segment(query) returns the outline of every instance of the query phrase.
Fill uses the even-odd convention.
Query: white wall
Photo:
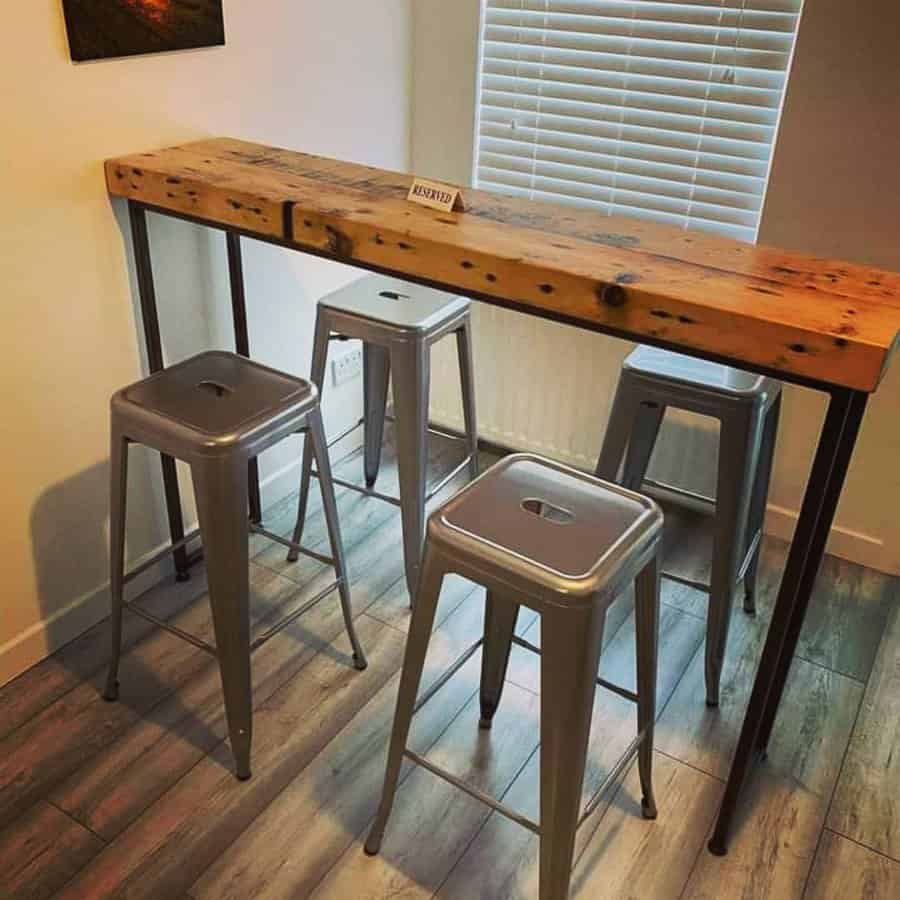
[[[396,168],[409,166],[411,0],[253,0],[225,0],[227,47],[75,65],[69,62],[60,0],[29,0],[4,10],[3,120],[0,144],[0,187],[6,211],[0,243],[0,401],[2,408],[3,503],[0,518],[0,684],[97,619],[106,607],[107,564],[108,396],[144,372],[124,207],[108,199],[101,170],[104,158],[219,133]],[[151,216],[151,235],[166,357],[171,362],[209,346],[233,346],[222,238],[194,227]],[[252,350],[258,358],[291,371],[307,373],[315,298],[355,274],[350,269],[244,241]],[[128,554],[137,558],[161,543],[165,535],[157,460],[132,452]],[[356,396],[332,393],[325,414],[332,425],[358,413]],[[294,445],[262,463],[269,476],[297,459]]]
[[[808,0],[802,23],[761,231],[761,242],[900,270],[895,198],[900,192],[900,122],[895,94],[900,80],[900,60],[895,47],[900,11],[896,4],[852,4],[842,0]],[[581,465],[590,465],[599,448],[620,363],[629,346],[614,340],[482,306],[475,312],[479,421],[483,434],[501,442],[536,449]],[[480,0],[418,0],[414,5],[413,161],[416,172],[465,185],[471,176]],[[885,571],[900,573],[900,472],[896,464],[900,448],[900,368],[897,364],[871,402],[829,545],[831,551]],[[793,529],[824,409],[822,396],[791,387],[786,395],[767,525],[768,531],[788,538]],[[677,457],[656,454],[657,475],[679,478],[699,491],[712,488],[714,435],[708,428],[687,427],[684,419],[668,423],[659,443],[681,449]],[[432,415],[452,423],[460,421],[453,358],[443,351],[438,360]]]

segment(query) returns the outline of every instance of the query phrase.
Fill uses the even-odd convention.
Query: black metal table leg
[[[833,391],[819,441],[758,669],[726,785],[715,829],[708,846],[711,853],[723,856],[726,852],[731,825],[745,780],[752,766],[764,752],[769,739],[828,537],[867,401],[867,394],[846,389]]]
[[[128,204],[140,304],[150,373],[160,371],[164,366],[145,208],[130,200]],[[162,473],[171,539],[175,544],[184,538],[184,528],[175,460],[169,456],[161,454]],[[184,581],[189,578],[189,557],[185,547],[180,547],[173,553],[177,580]]]
[[[241,356],[250,358],[249,338],[240,236],[236,232],[226,231],[226,239],[236,351]],[[250,521],[258,525],[262,520],[261,501],[257,458],[249,461],[249,478],[248,483],[250,514]]]

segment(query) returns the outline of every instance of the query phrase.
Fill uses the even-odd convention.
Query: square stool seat
[[[317,404],[317,389],[311,382],[274,370],[245,358],[221,350],[199,354],[118,391],[112,398],[113,409],[152,430],[158,440],[161,427],[180,446],[180,452],[172,449],[172,455],[225,451],[243,443],[252,442],[262,433],[277,432],[282,421],[292,420]]]
[[[518,582],[515,589],[533,593],[534,586],[553,595],[558,603],[560,594],[576,602],[608,592],[612,600],[622,581],[634,576],[632,572],[662,527],[663,515],[656,503],[649,498],[559,464],[527,454],[516,454],[506,457],[437,510],[429,521],[428,538],[455,560],[473,560],[476,568],[487,566]]]
[[[431,288],[415,285],[403,280],[379,275],[374,275],[359,279],[323,297],[318,304],[334,311],[368,319],[405,331],[425,332],[440,328],[445,323],[456,319],[469,308],[470,301],[466,298],[457,296]]]
[[[679,382],[687,386],[710,390],[737,398],[744,397],[751,399],[762,394],[770,395],[780,387],[779,383],[759,374],[745,371],[721,364],[684,355],[649,346],[639,346],[624,360],[623,369],[642,376]]]

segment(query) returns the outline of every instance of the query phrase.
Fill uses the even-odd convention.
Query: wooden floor
[[[109,648],[103,623],[0,690],[0,898],[93,898],[415,898],[536,898],[536,838],[421,769],[406,769],[380,858],[365,857],[360,847],[378,800],[409,611],[402,573],[399,520],[393,507],[343,491],[338,503],[353,576],[353,603],[370,664],[365,674],[353,670],[337,604],[331,597],[255,654],[253,778],[244,784],[233,779],[217,671],[207,655],[130,615],[127,621],[120,703],[106,704],[99,695]],[[571,895],[576,898],[883,900],[900,898],[900,591],[896,580],[830,557],[823,569],[766,764],[755,774],[729,856],[716,859],[705,850],[785,556],[784,544],[766,541],[758,617],[735,610],[719,710],[706,709],[703,688],[704,595],[664,581],[655,772],[659,818],[643,821],[635,769],[580,831]],[[511,661],[508,687],[492,733],[477,729],[477,655],[416,718],[412,743],[421,752],[531,817],[537,817],[539,684],[537,661],[516,647]],[[258,629],[320,588],[328,575],[316,562],[285,563],[283,549],[254,539],[251,578]],[[482,590],[454,577],[445,586],[426,674],[433,680],[481,630]],[[615,694],[597,701],[586,789],[600,782],[634,732],[633,710]],[[185,629],[209,638],[211,626],[201,570],[186,585],[163,584],[143,598],[149,608]],[[708,532],[702,517],[667,510],[667,568],[699,578],[707,573]],[[601,668],[605,677],[634,686],[633,617],[628,596],[617,601],[608,618]],[[266,523],[283,533],[290,529],[293,504],[289,499],[268,512]],[[324,523],[317,503],[305,528],[309,545],[325,547]],[[436,443],[431,463],[436,475],[451,468],[455,451]],[[523,615],[519,630],[539,642],[539,622]],[[352,456],[337,468],[358,478],[360,460]],[[397,478],[388,458],[383,477],[388,489]]]

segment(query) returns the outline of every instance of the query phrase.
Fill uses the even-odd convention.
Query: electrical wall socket
[[[338,358],[332,361],[332,368],[333,384],[337,386],[355,378],[359,377],[362,371],[362,348],[359,347],[344,354]]]

